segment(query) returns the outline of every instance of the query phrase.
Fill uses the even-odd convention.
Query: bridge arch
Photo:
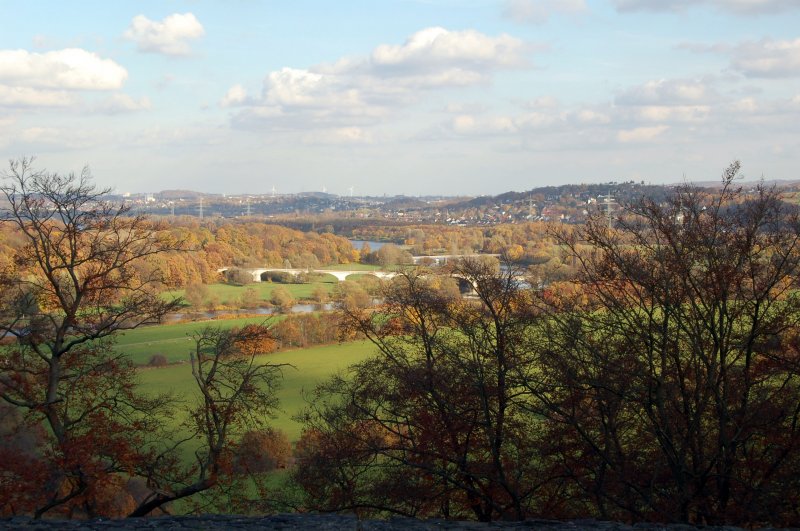
[[[258,282],[279,282],[290,283],[296,279],[299,274],[300,273],[287,271],[279,271],[265,270],[258,274]]]
[[[261,282],[267,280],[271,274],[284,274],[296,277],[301,274],[312,273],[331,275],[340,282],[344,281],[349,276],[355,274],[367,274],[375,276],[380,279],[391,279],[399,273],[388,271],[339,270],[325,269],[300,269],[278,268],[241,268],[240,270],[252,275],[253,282]],[[219,272],[225,272],[236,268],[229,268],[227,267],[218,269]]]

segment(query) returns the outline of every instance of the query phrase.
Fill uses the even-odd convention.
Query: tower
[[[604,203],[606,207],[606,212],[609,229],[612,227],[612,212],[613,208],[616,204],[615,200],[609,189],[608,194],[604,196],[602,195],[598,197],[603,199],[603,203]]]

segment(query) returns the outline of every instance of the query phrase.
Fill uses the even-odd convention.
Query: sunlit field
[[[259,359],[266,363],[283,364],[292,364],[283,368],[283,382],[278,394],[281,410],[270,424],[274,427],[284,430],[291,441],[296,441],[301,431],[301,425],[292,420],[292,416],[300,412],[304,406],[303,393],[312,390],[314,386],[336,372],[344,370],[350,365],[365,359],[374,351],[373,345],[366,341],[313,347],[308,349],[284,351],[261,356]],[[197,388],[192,376],[190,362],[180,364],[157,368],[142,368],[139,372],[141,390],[153,393],[171,391],[191,400]],[[176,423],[182,422],[184,418],[175,418]],[[186,349],[188,354],[188,341]]]

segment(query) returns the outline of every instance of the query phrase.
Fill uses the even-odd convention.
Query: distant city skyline
[[[61,172],[78,171],[87,164],[99,185],[134,193],[179,189],[232,194],[281,194],[326,190],[335,195],[479,195],[568,183],[642,180],[655,183],[714,180],[733,159],[741,159],[746,179],[800,180],[800,1],[787,0],[367,0],[336,2],[231,0],[29,2],[11,0],[0,4],[0,17],[7,22],[0,40],[0,153],[5,159],[36,155],[38,168]]]

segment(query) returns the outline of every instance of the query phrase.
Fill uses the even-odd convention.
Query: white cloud
[[[690,8],[706,5],[720,10],[742,15],[776,13],[800,8],[800,4],[795,0],[614,0],[616,7],[619,11],[683,11]]]
[[[570,14],[576,14],[581,13],[587,10],[587,6],[585,0],[506,0],[504,8],[504,15],[508,18],[521,23],[543,24],[552,16],[557,13]]]
[[[341,79],[337,76],[322,74],[303,69],[284,68],[279,71],[270,72],[264,84],[264,98],[267,103],[285,106],[303,107],[352,106],[360,103],[358,90],[344,87]]]
[[[648,127],[642,127],[626,130],[618,131],[617,136],[618,141],[622,143],[635,143],[651,141],[658,137],[669,128],[663,124],[658,126]]]
[[[121,88],[127,77],[127,71],[113,60],[101,58],[94,53],[79,48],[70,48],[43,53],[34,53],[23,50],[0,50],[0,84],[16,87],[32,87],[54,89],[87,90],[109,90]]]
[[[610,123],[611,119],[608,114],[588,109],[583,109],[572,112],[568,116],[578,123],[586,125],[601,125]]]
[[[94,131],[82,130],[78,128],[67,128],[34,126],[20,129],[11,142],[27,147],[26,144],[34,145],[38,147],[47,146],[51,149],[77,149],[89,147],[97,144],[100,138]]]
[[[12,87],[0,85],[0,107],[65,107],[75,104],[75,99],[73,94],[65,91],[41,90],[28,87]]]
[[[234,117],[234,124],[250,128],[259,122],[273,128],[303,130],[318,127],[326,130],[375,124],[390,114],[420,99],[424,91],[476,85],[487,82],[494,71],[526,67],[528,48],[522,41],[505,34],[494,37],[472,30],[452,31],[437,26],[414,33],[401,45],[379,45],[366,57],[345,59],[308,68],[285,68],[267,73],[260,98],[248,98],[246,90],[238,85],[231,87],[220,103],[224,106],[242,105],[242,111]]]
[[[477,122],[474,116],[468,115],[460,115],[453,118],[452,127],[455,132],[460,133],[471,132],[475,130],[477,126]]]
[[[192,13],[176,13],[166,17],[161,21],[150,20],[142,14],[134,17],[128,30],[124,33],[124,37],[137,43],[137,47],[139,51],[165,54],[174,56],[187,55],[191,52],[189,41],[198,39],[204,35],[205,31],[202,25]]]
[[[617,96],[614,101],[619,105],[684,105],[688,103],[695,103],[707,100],[713,95],[703,82],[695,80],[666,80],[662,79],[649,81],[642,85],[630,88]]]
[[[607,131],[613,120],[609,109],[601,105],[594,107],[577,107],[564,110],[558,100],[552,97],[541,97],[532,101],[520,103],[520,112],[507,115],[491,114],[482,109],[480,114],[464,112],[426,131],[420,138],[432,139],[462,137],[501,136],[518,141],[542,143],[543,139],[561,137],[563,142],[570,142],[562,135],[571,135],[574,140],[585,133],[593,135],[591,142],[599,141],[598,131]]]
[[[346,127],[334,129],[310,132],[304,135],[301,140],[305,144],[341,145],[350,144],[369,144],[373,142],[373,137],[370,132],[358,127]]]
[[[228,107],[242,105],[248,101],[248,97],[246,89],[242,85],[238,84],[231,87],[222,99],[220,103],[221,107]]]
[[[687,106],[645,106],[637,108],[635,113],[635,118],[640,121],[664,123],[662,122],[692,122],[696,123],[706,121],[711,113],[711,107],[706,105]]]
[[[550,96],[543,96],[530,101],[524,104],[525,107],[529,109],[552,109],[557,108],[560,104],[557,98]]]
[[[127,94],[119,93],[111,96],[96,106],[95,110],[107,114],[117,114],[150,109],[152,105],[148,97],[143,97],[138,100]]]
[[[735,47],[732,52],[732,67],[749,77],[763,77],[767,78],[792,77],[800,75],[800,38],[793,40],[780,40],[764,39],[756,42],[750,41],[742,43]]]
[[[473,30],[451,31],[441,27],[431,27],[419,31],[409,37],[403,45],[380,45],[371,53],[370,62],[375,67],[391,67],[410,68],[417,71],[422,70],[445,68],[476,72],[480,69],[510,67],[524,65],[524,47],[522,41],[503,33],[497,37],[491,37]]]
[[[483,113],[486,109],[486,105],[478,102],[452,102],[445,105],[442,111],[449,114],[467,114],[465,113],[476,114]]]
[[[755,99],[751,97],[743,98],[734,102],[729,105],[729,109],[732,111],[742,113],[753,113],[759,111],[759,106]]]
[[[15,138],[17,133],[15,127],[16,123],[15,119],[9,116],[6,117],[0,116],[0,147],[6,148]]]
[[[530,112],[512,116],[493,115],[487,116],[477,116],[469,114],[464,114],[456,116],[442,127],[440,132],[451,133],[461,136],[475,136],[514,135],[523,134],[530,131],[541,131],[556,125],[561,121],[561,117],[552,114],[540,112]]]
[[[509,134],[514,134],[518,132],[518,126],[512,118],[503,116],[497,116],[477,117],[465,114],[454,117],[451,123],[450,127],[453,132],[459,135],[486,135]]]
[[[516,118],[515,122],[520,129],[540,129],[549,127],[556,123],[561,121],[562,117],[543,112],[529,112],[531,113],[524,114]]]
[[[696,80],[676,79],[666,80],[650,80],[643,84],[629,88],[615,97],[615,117],[623,123],[690,123],[698,123],[706,121],[712,113],[712,104],[717,104],[721,99],[719,95],[703,81]]]

